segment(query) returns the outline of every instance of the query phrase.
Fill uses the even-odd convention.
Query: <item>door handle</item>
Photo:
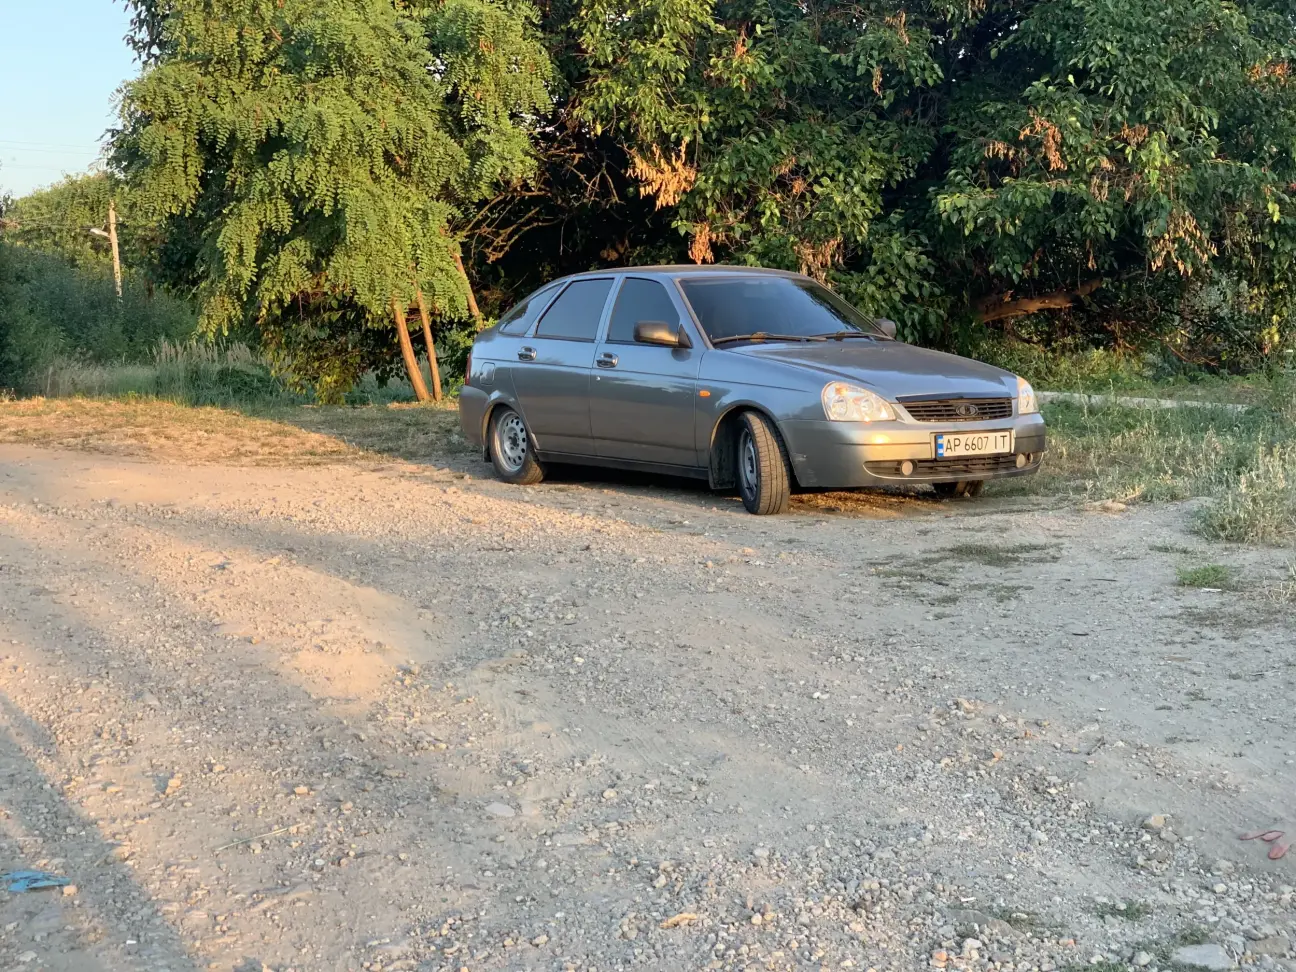
[[[518,350],[517,354],[518,360],[529,361],[533,361],[536,359],[537,353],[535,349],[531,347],[523,347]]]
[[[609,352],[604,352],[598,358],[596,362],[597,366],[601,368],[614,368],[618,366],[619,359],[616,354]]]

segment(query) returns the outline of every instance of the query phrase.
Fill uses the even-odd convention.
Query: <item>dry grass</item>
[[[457,429],[457,410],[442,406],[370,406],[361,408],[285,406],[250,414],[229,409],[184,406],[160,400],[38,399],[0,402],[0,443],[35,445],[192,464],[273,465],[369,461],[386,456],[419,461],[464,449]]]

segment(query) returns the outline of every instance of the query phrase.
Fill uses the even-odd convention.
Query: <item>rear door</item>
[[[671,280],[627,276],[619,288],[605,337],[597,350],[591,386],[591,423],[598,456],[624,460],[693,467],[698,464],[694,415],[697,377],[703,348]],[[635,343],[634,328],[639,321],[661,321],[674,326],[683,325],[693,344],[692,348],[675,348]]]
[[[573,280],[547,308],[531,335],[520,341],[511,372],[519,406],[540,451],[548,454],[594,455],[590,422],[589,386],[597,337],[614,280],[611,276]]]

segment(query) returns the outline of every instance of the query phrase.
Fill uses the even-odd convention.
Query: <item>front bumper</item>
[[[992,479],[1028,475],[1038,470],[1046,450],[1045,426],[1041,415],[1031,414],[996,421],[923,423],[903,421],[870,424],[822,421],[790,421],[780,426],[798,484],[808,488],[848,488],[886,485]],[[1009,430],[1014,432],[1014,453],[1001,456],[973,456],[956,459],[936,459],[934,446],[935,434]]]

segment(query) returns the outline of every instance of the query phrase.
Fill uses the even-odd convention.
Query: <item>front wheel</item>
[[[944,499],[959,498],[974,498],[980,496],[984,489],[985,481],[963,481],[959,482],[932,483],[937,496]]]
[[[791,480],[784,448],[776,430],[765,416],[755,412],[747,412],[740,416],[738,446],[738,480],[742,501],[748,512],[758,515],[780,514],[787,510],[790,496]]]
[[[516,411],[507,407],[500,407],[491,416],[490,454],[492,463],[499,477],[506,482],[519,485],[533,485],[542,481],[544,472],[536,458],[524,420]]]

